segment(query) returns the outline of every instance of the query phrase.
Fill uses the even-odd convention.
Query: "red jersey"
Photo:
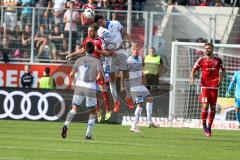
[[[84,39],[82,46],[85,47],[86,43],[88,42],[92,42],[94,45],[98,50],[102,50],[102,42],[100,38],[98,38],[94,39],[88,36]],[[95,50],[93,53],[93,56],[96,58],[100,59],[100,53]]]
[[[212,59],[208,59],[205,55],[204,57],[200,57],[197,61],[194,66],[194,69],[197,70],[201,69],[202,71],[201,86],[204,87],[219,87],[219,70],[221,69],[223,72],[225,69],[223,63],[221,59],[217,57],[213,57]]]

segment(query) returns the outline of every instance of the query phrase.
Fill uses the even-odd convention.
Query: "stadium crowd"
[[[3,24],[0,29],[0,47],[1,51],[0,55],[3,62],[9,62],[9,59],[21,59],[28,61],[30,57],[32,41],[30,37],[34,37],[34,59],[61,60],[65,60],[66,55],[74,50],[81,45],[83,40],[87,34],[87,26],[82,22],[80,17],[83,10],[87,8],[118,11],[116,10],[127,10],[127,0],[49,0],[4,0],[1,5],[3,8],[3,14],[0,16],[3,20]],[[121,13],[111,12],[111,18],[126,21],[126,17]],[[138,0],[134,1],[134,10],[142,10],[142,3]],[[69,48],[69,32],[71,32],[72,40],[70,43],[72,44]],[[34,26],[32,26],[33,14],[35,21]],[[70,7],[72,10],[72,17],[70,14]]]

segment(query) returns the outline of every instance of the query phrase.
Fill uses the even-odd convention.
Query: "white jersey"
[[[137,58],[135,58],[132,56],[130,56],[127,61],[130,66],[129,74],[129,78],[131,83],[131,86],[135,86],[142,85],[142,59],[139,55]]]
[[[102,27],[99,28],[97,34],[98,32],[98,36],[104,41],[106,48],[106,49],[111,50],[116,50],[120,48],[123,42],[122,36],[121,35],[121,31],[123,28],[123,26],[117,21],[109,21],[107,20],[106,28]]]

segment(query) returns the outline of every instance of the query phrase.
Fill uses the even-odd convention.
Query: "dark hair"
[[[94,50],[94,46],[92,42],[87,42],[85,46],[86,51],[88,54],[92,54]]]
[[[50,73],[50,68],[48,67],[46,67],[45,70],[46,75],[49,75]]]
[[[88,27],[91,28],[95,31],[97,31],[99,27],[98,26],[96,23],[93,24]]]
[[[105,18],[101,15],[95,15],[95,19],[94,22],[97,23],[99,21],[97,20],[103,19]]]
[[[214,45],[211,43],[205,43],[204,47],[205,46],[212,46],[210,47],[214,48]]]

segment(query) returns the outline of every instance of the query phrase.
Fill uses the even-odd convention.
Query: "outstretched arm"
[[[189,81],[190,85],[193,85],[195,81],[195,76],[196,70],[197,69],[193,68],[190,75],[190,83]]]
[[[74,52],[69,54],[69,55],[66,56],[66,60],[67,59],[74,57],[78,55],[83,55],[85,51],[84,48],[82,48]]]

